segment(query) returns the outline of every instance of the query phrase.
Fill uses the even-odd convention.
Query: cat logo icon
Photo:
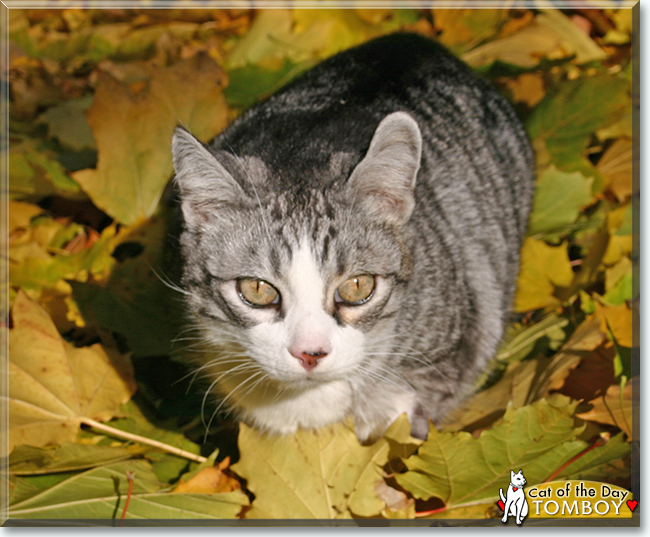
[[[518,473],[511,471],[511,478],[505,498],[502,489],[499,489],[500,499],[497,503],[503,511],[502,523],[507,523],[509,516],[514,516],[517,524],[521,525],[524,519],[528,514],[529,509],[524,489],[526,481],[521,469]]]

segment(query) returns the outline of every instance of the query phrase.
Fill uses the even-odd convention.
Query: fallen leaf
[[[86,117],[85,112],[91,104],[92,100],[92,96],[87,96],[82,98],[69,100],[48,109],[47,111],[40,115],[37,121],[47,124],[49,129],[49,135],[57,139],[63,144],[68,146],[74,150],[79,151],[89,148],[94,148],[95,144],[91,128]]]
[[[37,146],[37,141],[28,140],[20,144],[12,144],[8,154],[8,194],[12,199],[31,200],[35,201],[49,195],[62,195],[68,197],[78,197],[79,186],[68,174],[61,164],[47,152],[42,152]]]
[[[546,93],[543,77],[541,73],[524,73],[515,78],[510,78],[506,80],[506,84],[512,93],[512,97],[515,102],[522,102],[530,107],[534,107],[542,100]]]
[[[609,439],[604,445],[592,450],[578,458],[570,464],[557,475],[557,479],[578,479],[587,480],[589,479],[602,482],[616,483],[616,476],[622,474],[621,469],[617,467],[624,459],[630,455],[631,449],[630,443],[625,438],[625,434],[621,433]],[[623,476],[624,482],[629,483],[629,476]]]
[[[141,460],[133,460],[100,467],[76,474],[45,490],[31,490],[26,494],[19,490],[14,492],[13,502],[9,509],[9,516],[13,518],[32,519],[45,518],[54,519],[113,519],[121,515],[127,498],[128,486],[126,471],[135,472],[134,485],[126,517],[138,519],[200,519],[235,518],[244,505],[248,505],[248,498],[240,491],[217,494],[171,494],[160,491],[161,485],[148,462]],[[26,487],[30,482],[24,478],[19,486]]]
[[[9,330],[9,354],[8,373],[10,378],[8,396],[4,396],[9,413],[9,449],[18,444],[30,444],[36,446],[73,441],[77,434],[81,419],[85,417],[102,421],[110,419],[116,412],[121,404],[127,401],[135,391],[132,367],[129,358],[104,348],[98,344],[88,347],[76,348],[62,339],[51,320],[44,310],[21,292],[16,298],[12,311],[13,328]]]
[[[628,381],[622,391],[619,384],[614,384],[609,387],[604,395],[598,398],[590,401],[592,408],[588,411],[575,415],[584,420],[613,425],[625,432],[629,440],[633,439],[631,426],[633,422],[632,410],[634,405],[633,398],[633,391],[638,391],[639,387],[639,377],[635,377],[630,381]]]
[[[74,297],[84,318],[111,332],[116,332],[125,338],[130,350],[139,356],[152,356],[169,354],[172,340],[178,327],[171,327],[171,321],[179,317],[169,312],[169,307],[179,302],[169,297],[170,291],[161,280],[169,278],[162,255],[169,223],[162,217],[154,217],[145,221],[139,221],[128,227],[123,227],[113,241],[112,258],[114,262],[109,276],[90,282],[71,282]]]
[[[318,430],[298,430],[294,435],[272,436],[261,434],[241,423],[239,439],[240,459],[232,468],[235,473],[247,480],[247,488],[256,496],[251,509],[247,514],[247,518],[321,519],[340,518],[350,518],[354,515],[367,517],[377,515],[384,507],[384,502],[377,497],[374,491],[376,482],[381,476],[380,467],[387,462],[389,446],[384,438],[369,446],[361,446],[352,430],[342,423]]]
[[[588,138],[595,131],[612,123],[614,119],[622,116],[629,102],[629,84],[626,80],[605,75],[598,75],[565,82],[553,91],[549,91],[533,111],[526,123],[528,133],[531,138],[541,140],[552,157],[553,163],[558,167],[571,172],[583,166],[585,150]]]
[[[544,481],[553,470],[585,448],[585,442],[575,440],[581,429],[575,427],[573,415],[576,404],[569,402],[568,398],[560,396],[517,409],[509,408],[501,423],[484,432],[477,439],[467,432],[443,433],[432,426],[427,439],[420,447],[417,454],[405,460],[408,472],[394,476],[398,484],[416,498],[426,500],[433,497],[441,499],[448,510],[463,508],[495,498],[499,487],[507,486],[512,468],[523,469],[529,486]]]
[[[632,311],[626,303],[616,306],[605,305],[597,302],[595,303],[596,310],[595,317],[601,321],[603,329],[611,331],[618,344],[629,349],[633,346],[632,341]]]
[[[575,61],[580,64],[591,61],[604,59],[605,55],[601,48],[586,35],[562,13],[556,10],[544,10],[536,16],[533,22],[514,34],[482,45],[463,55],[462,59],[471,66],[476,67],[499,61],[525,68],[531,68],[537,66],[542,58],[555,59],[569,57],[575,55]]]
[[[32,218],[45,212],[42,208],[36,205],[12,200],[9,200],[8,205],[8,216],[7,229],[10,233],[19,228],[29,228]]]
[[[88,445],[76,443],[64,443],[59,446],[36,447],[27,445],[16,446],[9,456],[8,471],[10,475],[38,475],[52,473],[77,471],[113,463],[131,458],[143,452],[141,448],[133,446],[123,447]]]
[[[386,504],[386,508],[382,511],[382,515],[386,518],[411,519],[415,518],[415,503],[414,499],[410,498],[403,492],[389,486],[383,479],[378,479],[374,490],[378,498]]]
[[[633,156],[631,139],[625,138],[620,138],[613,143],[602,156],[597,165],[597,169],[608,181],[608,188],[616,196],[619,201],[624,201],[631,196],[633,191],[632,178],[632,160]]]
[[[517,291],[515,300],[514,309],[520,312],[557,305],[559,301],[554,295],[556,288],[569,286],[573,278],[573,273],[568,255],[566,243],[559,246],[549,246],[544,242],[530,238],[526,238],[521,251],[520,268]]]
[[[471,49],[476,45],[497,34],[501,25],[508,18],[508,9],[437,9],[433,8],[434,27],[439,34],[439,41],[456,52],[460,52]]]
[[[229,456],[217,466],[211,466],[203,469],[187,481],[181,479],[171,493],[206,493],[229,492],[241,488],[240,483],[234,478],[225,474],[223,470],[227,469],[229,464]]]
[[[539,174],[537,179],[532,213],[530,216],[528,232],[529,236],[555,232],[564,230],[576,221],[581,209],[593,201],[592,188],[593,178],[587,178],[578,172],[570,173],[563,172],[552,166]]]
[[[134,95],[126,85],[101,72],[93,103],[87,114],[98,148],[97,170],[89,169],[76,172],[72,175],[98,207],[122,223],[132,224],[140,218],[152,216],[164,189],[172,174],[171,137],[176,126],[183,125],[202,141],[209,141],[227,125],[227,109],[222,90],[226,84],[226,76],[207,54],[202,53],[169,67],[154,69],[147,93]]]
[[[553,357],[545,357],[510,363],[502,377],[497,383],[465,400],[461,405],[444,419],[444,431],[466,430],[473,431],[492,425],[511,404],[513,408],[523,407],[549,395],[550,391],[559,389],[570,372],[583,358],[587,358],[605,341],[606,337],[598,320],[592,319],[585,321],[577,328],[569,339]]]

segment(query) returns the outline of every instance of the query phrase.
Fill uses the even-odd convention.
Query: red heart
[[[517,491],[518,489],[518,487],[513,487],[513,491]]]
[[[629,500],[626,502],[631,511],[633,512],[636,507],[638,503],[637,500]]]
[[[502,500],[499,500],[498,499],[497,504],[503,512],[505,508],[505,506]]]

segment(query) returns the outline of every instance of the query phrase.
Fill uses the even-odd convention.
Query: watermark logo
[[[507,523],[509,517],[514,517],[517,524],[521,525],[525,518],[631,518],[639,502],[633,499],[630,491],[611,484],[578,480],[557,481],[529,486],[524,493],[525,479],[521,470],[517,473],[511,471],[511,481],[506,492],[499,488],[500,499],[497,504],[503,512],[502,522]]]
[[[515,517],[515,521],[520,526],[528,514],[529,508],[524,489],[526,481],[521,468],[518,473],[511,471],[511,479],[505,495],[502,488],[499,489],[500,499],[497,503],[504,513],[502,520],[503,523],[507,523],[509,516]]]

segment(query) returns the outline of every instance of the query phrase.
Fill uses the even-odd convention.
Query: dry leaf
[[[228,492],[242,488],[238,480],[222,472],[229,467],[230,460],[228,456],[217,466],[213,466],[203,469],[187,481],[181,480],[171,492],[176,493],[207,493]]]
[[[619,201],[623,201],[632,195],[632,141],[627,138],[620,138],[609,147],[598,163],[597,168],[600,173],[607,178],[609,190],[617,197]]]
[[[568,255],[566,243],[557,247],[549,246],[543,241],[527,238],[522,246],[520,270],[514,308],[518,312],[551,306],[558,305],[560,301],[553,295],[557,287],[567,287],[572,283],[573,273]]]
[[[128,86],[101,72],[93,103],[87,114],[98,148],[98,164],[96,170],[86,169],[72,175],[97,206],[122,223],[131,224],[141,217],[151,217],[172,174],[171,137],[176,126],[183,125],[202,141],[208,141],[223,129],[227,122],[227,107],[222,91],[226,84],[227,77],[207,54],[202,53],[169,67],[155,69],[147,91],[134,95]]]
[[[596,301],[595,303],[596,311],[595,315],[602,323],[603,330],[610,329],[618,344],[624,347],[632,348],[632,311],[625,303],[617,306],[603,305]]]
[[[369,446],[361,446],[354,433],[343,423],[317,430],[300,430],[293,435],[279,436],[261,434],[242,424],[239,438],[240,460],[232,470],[247,480],[247,487],[256,496],[248,518],[351,518],[353,514],[360,516],[375,516],[384,508],[384,502],[377,497],[374,490],[377,479],[381,476],[380,467],[388,461],[389,444],[384,438]]]
[[[512,93],[513,99],[517,102],[522,102],[526,104],[530,107],[533,107],[540,102],[546,93],[543,77],[541,73],[525,73],[516,78],[506,80],[506,82]]]
[[[9,332],[9,394],[6,398],[9,411],[9,449],[18,444],[28,444],[36,446],[73,441],[77,434],[81,419],[85,417],[101,421],[109,420],[117,411],[120,405],[129,400],[135,389],[132,367],[129,358],[109,350],[105,350],[98,344],[89,347],[77,348],[63,340],[46,312],[21,291],[16,298],[12,312],[13,327]]]
[[[562,347],[552,358],[542,358],[510,363],[503,376],[497,383],[469,398],[445,419],[445,430],[476,430],[490,425],[501,416],[510,403],[516,408],[528,405],[549,394],[551,390],[559,389],[570,372],[584,357],[588,357],[597,347],[603,343],[606,337],[598,320],[592,319],[583,322]]]
[[[633,400],[633,391],[639,389],[639,377],[634,377],[632,380],[627,382],[622,392],[619,384],[612,385],[608,388],[606,393],[597,399],[590,401],[593,409],[576,415],[582,419],[617,426],[627,434],[628,440],[632,440],[632,435],[631,424],[633,423],[632,410],[634,405]]]

